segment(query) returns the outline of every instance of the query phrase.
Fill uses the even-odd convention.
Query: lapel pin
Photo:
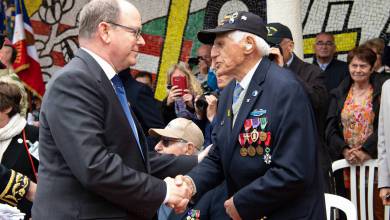
[[[249,98],[247,99],[246,100],[247,103],[251,101],[250,100]]]
[[[252,93],[252,96],[255,97],[258,95],[258,91],[256,90],[255,89]]]
[[[20,137],[17,141],[19,144],[23,143],[23,141]]]

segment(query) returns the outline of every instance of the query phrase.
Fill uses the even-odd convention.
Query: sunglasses
[[[171,138],[161,137],[160,140],[161,141],[163,146],[165,147],[169,147],[170,143],[175,143],[177,142],[186,143],[188,142],[182,139],[177,139]]]

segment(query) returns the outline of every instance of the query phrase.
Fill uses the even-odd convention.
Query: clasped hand
[[[193,193],[192,185],[191,184],[187,178],[181,175],[179,175],[174,179],[170,177],[165,178],[164,181],[166,182],[169,193],[168,197],[167,206],[168,206],[173,209],[176,213],[183,213],[186,209],[187,205],[191,198]]]

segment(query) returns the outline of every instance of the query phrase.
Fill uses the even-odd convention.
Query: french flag
[[[24,83],[27,89],[39,97],[42,97],[45,91],[45,85],[44,83],[38,56],[37,51],[34,44],[35,43],[33,30],[26,10],[25,5],[23,0],[15,0],[15,21],[13,38],[12,42],[14,46],[17,50],[17,57],[13,65],[15,71]]]

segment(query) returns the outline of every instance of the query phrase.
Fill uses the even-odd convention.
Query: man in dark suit
[[[39,180],[32,213],[34,219],[152,219],[161,204],[166,203],[177,210],[184,209],[188,192],[185,184],[178,188],[171,177],[161,180],[151,176],[145,138],[142,129],[128,106],[123,85],[117,73],[122,70],[136,64],[136,58],[139,48],[146,43],[140,34],[141,26],[141,18],[137,9],[130,3],[124,0],[93,0],[84,6],[80,13],[79,41],[81,48],[70,62],[51,79],[41,107],[40,145],[39,147],[40,155]]]
[[[236,12],[225,17],[220,25],[214,29],[205,30],[198,33],[198,39],[204,43],[214,43],[211,54],[213,63],[218,75],[232,75],[235,79],[223,91],[219,100],[217,119],[217,125],[215,129],[215,148],[211,149],[209,155],[185,177],[175,177],[192,186],[192,194],[196,197],[200,196],[226,179],[228,198],[224,204],[227,214],[233,219],[258,219],[266,217],[270,219],[325,219],[325,208],[321,177],[318,173],[319,167],[317,159],[316,136],[314,117],[309,98],[304,89],[293,74],[289,70],[281,68],[265,57],[269,51],[269,46],[264,40],[267,36],[267,30],[261,18],[249,12]]]
[[[316,35],[315,43],[313,47],[315,55],[312,63],[317,65],[324,71],[326,86],[329,91],[337,87],[349,74],[348,66],[346,62],[338,60],[336,54],[336,46],[334,36],[330,33],[322,32]]]
[[[328,106],[328,93],[325,84],[325,78],[324,74],[318,66],[303,61],[293,52],[294,48],[294,43],[291,31],[288,27],[280,23],[270,23],[266,25],[269,31],[267,40],[272,46],[270,53],[275,57],[274,61],[280,66],[291,70],[302,84],[305,90],[308,94],[314,111],[316,122],[317,132],[319,136],[320,144],[319,148],[318,148],[320,164],[324,175],[324,186],[325,192],[331,192],[332,187],[331,180],[332,180],[331,175],[332,174],[331,167],[331,160],[327,145],[325,141],[325,134],[326,118]]]

